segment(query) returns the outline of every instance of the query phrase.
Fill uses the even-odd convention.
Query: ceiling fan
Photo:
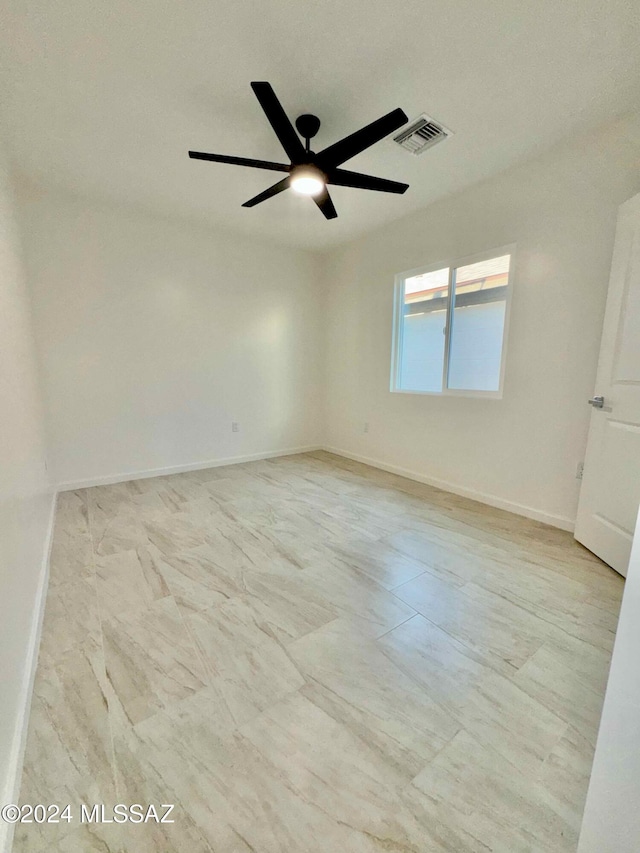
[[[406,114],[398,108],[316,154],[310,148],[310,140],[319,132],[320,120],[312,114],[301,114],[295,121],[297,134],[269,82],[252,82],[251,86],[265,114],[290,161],[289,165],[267,161],[192,151],[188,151],[190,158],[245,166],[288,173],[286,177],[243,204],[242,207],[252,207],[290,188],[297,192],[311,197],[327,219],[337,218],[337,213],[326,186],[331,185],[402,194],[409,188],[406,184],[338,168],[343,163],[385,137],[408,121]],[[300,136],[306,141],[303,146]]]

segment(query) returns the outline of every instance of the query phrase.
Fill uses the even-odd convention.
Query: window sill
[[[502,391],[459,390],[449,389],[442,391],[426,391],[390,388],[390,393],[396,394],[420,396],[439,397],[462,397],[478,399],[500,400],[504,398]]]

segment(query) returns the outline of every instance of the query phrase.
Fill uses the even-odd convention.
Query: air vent
[[[425,114],[423,114],[400,133],[393,140],[412,154],[420,154],[452,135],[452,132]]]

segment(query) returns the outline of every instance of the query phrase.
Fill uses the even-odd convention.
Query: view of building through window
[[[447,267],[406,277],[403,282],[402,307],[396,339],[398,343],[395,389],[439,393],[446,389],[495,392],[500,391],[503,345],[511,255],[505,254],[460,267]]]
[[[438,391],[442,389],[443,370],[445,354],[445,332],[449,294],[449,268],[443,269],[409,278],[405,281],[400,380],[399,386],[404,390]]]

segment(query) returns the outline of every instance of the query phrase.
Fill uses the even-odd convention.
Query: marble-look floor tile
[[[173,555],[167,556],[150,550],[150,558],[163,577],[181,612],[186,616],[206,610],[244,592],[243,571],[219,557],[218,552],[208,545],[204,545]]]
[[[248,518],[243,518],[243,523],[272,544],[276,549],[280,549],[300,568],[305,568],[311,561],[321,559],[329,555],[331,546],[355,541],[375,542],[379,535],[355,530],[351,524],[340,516],[328,514],[325,510],[333,504],[325,497],[320,499],[314,494],[303,501],[290,498],[277,504],[272,504],[263,509],[262,513],[254,513]]]
[[[149,537],[145,526],[147,522],[155,523],[171,515],[156,493],[148,492],[112,502],[104,492],[107,487],[98,487],[88,490],[89,516],[94,552],[96,556],[106,556],[148,545]]]
[[[392,853],[570,853],[575,850],[623,586],[621,579],[564,532],[319,450],[312,453],[93,488],[60,494],[54,536],[50,583],[23,770],[21,802],[175,803],[175,824],[64,826],[43,834],[40,826],[19,827],[13,850],[55,853],[218,853]]]
[[[551,623],[577,638],[602,647],[611,652],[616,629],[619,608],[618,589],[618,579],[612,576],[609,580],[614,582],[608,586],[612,594],[608,600],[596,600],[592,586],[577,576],[573,577],[564,576],[553,570],[533,564],[526,560],[505,553],[502,559],[495,557],[484,562],[482,574],[476,577],[477,583],[511,601],[540,619]],[[618,599],[617,610],[611,603]]]
[[[544,853],[576,850],[577,836],[573,828],[540,797],[533,781],[489,747],[479,744],[467,731],[461,731],[413,781],[413,786],[424,795],[434,820],[450,825],[453,833],[462,827],[478,844],[470,849],[483,849],[504,853]]]
[[[415,530],[403,530],[382,540],[385,546],[393,548],[400,554],[421,564],[433,574],[453,585],[460,585],[476,579],[480,571],[482,556],[474,545],[451,541],[443,541],[441,534],[431,529],[428,536]]]
[[[382,853],[389,850],[412,851],[425,844],[430,851],[453,851],[453,847],[433,843],[428,823],[419,824],[400,793],[385,778],[385,765],[362,744],[358,746],[336,722],[295,693],[239,730],[212,734],[210,722],[217,714],[198,697],[178,721],[174,709],[145,721],[126,736],[137,740],[128,747],[116,737],[116,756],[127,795],[153,797],[156,790],[170,791],[185,818],[187,843],[192,844],[192,836],[209,843],[213,850],[246,851],[322,853],[327,850],[347,850],[356,853]],[[376,798],[361,815],[349,808],[349,801],[367,801],[370,789]],[[159,845],[139,849],[180,850],[171,838]],[[290,740],[291,745],[282,753],[279,742]],[[339,797],[334,782],[344,794],[338,807]],[[194,850],[206,849],[195,842]]]
[[[71,492],[62,492],[57,496],[56,517],[53,533],[50,560],[50,584],[54,585],[76,579],[80,576],[90,576],[93,558],[92,541],[90,532],[88,502],[86,491],[82,490]]]
[[[242,853],[258,850],[268,853],[284,853],[289,850],[319,850],[321,844],[331,844],[333,836],[339,843],[334,849],[353,849],[343,842],[347,835],[335,822],[295,798],[288,785],[238,732],[224,727],[225,712],[218,703],[216,693],[206,689],[201,694],[144,722],[122,737],[116,736],[115,748],[120,789],[128,799],[156,799],[162,795],[175,802],[180,822],[179,831],[172,827],[153,827],[141,837],[139,851],[197,851],[220,850]],[[224,721],[221,729],[211,725],[221,717]]]
[[[164,598],[131,617],[125,613],[122,617],[108,616],[102,623],[107,678],[110,687],[109,708],[112,719],[125,719],[130,724],[135,724],[174,702],[179,701],[203,688],[206,678],[203,665],[173,598]]]
[[[126,613],[131,613],[148,608],[155,602],[170,595],[169,588],[158,564],[158,560],[153,551],[153,546],[139,546],[136,550],[124,551],[108,556],[97,556],[96,561],[96,581],[98,600],[102,618],[121,617]]]
[[[536,782],[537,796],[547,804],[571,826],[575,834],[579,833],[586,798],[594,751],[594,746],[575,728],[568,726],[564,735],[556,745],[543,764]]]
[[[120,826],[103,823],[80,823],[79,810],[76,810],[73,823],[63,829],[58,825],[49,824],[45,825],[21,825],[17,828],[13,848],[14,853],[129,853],[122,845],[122,830]]]
[[[243,578],[246,595],[242,598],[245,607],[251,611],[252,618],[264,633],[284,645],[328,623],[340,615],[339,608],[333,605],[322,589],[312,583],[306,573],[292,572],[263,573],[259,572],[245,572]]]
[[[465,703],[457,708],[455,714],[462,724],[478,741],[491,747],[508,762],[522,771],[534,773],[556,745],[565,728],[564,721],[538,701],[533,700],[510,680],[493,672],[482,680]]]
[[[547,757],[566,729],[566,722],[515,684],[513,680],[472,659],[464,646],[418,615],[384,636],[379,642],[392,661],[420,683],[475,739],[492,748],[515,767],[535,772]]]
[[[351,536],[359,534],[365,538],[378,539],[383,536],[395,534],[401,523],[398,519],[398,515],[390,511],[386,505],[380,506],[371,497],[365,498],[363,493],[367,490],[351,491],[347,502],[337,505],[335,501],[326,500],[322,508],[322,514],[327,518],[327,522],[334,521],[348,525]]]
[[[339,615],[358,624],[360,629],[373,637],[378,637],[409,619],[416,614],[415,609],[405,603],[363,574],[343,562],[326,560],[314,564],[305,569],[304,580],[309,585],[313,585],[337,611]]]
[[[85,645],[91,640],[95,646],[101,645],[101,638],[95,578],[91,575],[80,575],[75,579],[51,586],[47,597],[43,622],[40,651],[40,661],[42,666],[49,666],[62,662],[69,653]]]
[[[146,719],[132,728],[116,730],[114,742],[119,798],[126,802],[163,802],[175,804],[174,824],[150,825],[144,828],[132,826],[124,829],[125,849],[143,853],[181,853],[185,850],[195,853],[223,850],[232,853],[250,853],[257,848],[250,847],[228,821],[224,789],[233,790],[234,784],[231,767],[234,755],[233,740],[236,725],[221,694],[212,687],[205,687],[200,691]]]
[[[403,825],[394,813],[403,809],[397,793],[398,778],[393,774],[383,757],[365,740],[361,739],[305,697],[296,694],[269,709],[240,730],[243,735],[286,781],[296,798],[315,807],[323,813],[330,814],[337,823],[345,825],[369,838],[385,839],[387,846],[411,849],[411,827]]]
[[[154,478],[154,491],[169,510],[174,511],[184,511],[192,501],[207,499],[209,495],[205,485],[194,478],[184,477],[177,478],[171,475]]]
[[[445,583],[426,571],[417,578],[394,589],[395,595],[466,646],[482,661],[502,672],[509,674],[526,662],[543,644],[547,638],[561,632],[551,625],[503,597],[473,582],[458,587]]]
[[[202,515],[202,507],[199,507],[195,520],[199,527],[201,534],[200,540],[195,547],[206,545],[214,556],[216,563],[222,569],[241,569],[272,572],[294,570],[302,568],[294,552],[272,535],[269,527],[264,528],[245,521],[230,508],[225,512],[223,521],[220,513]],[[176,553],[184,553],[184,549]]]
[[[207,539],[209,528],[205,520],[191,513],[182,512],[169,515],[145,519],[144,528],[148,541],[160,552],[165,555],[171,555],[203,544]]]
[[[107,688],[102,650],[90,641],[68,653],[63,662],[55,666],[40,666],[36,677],[30,715],[26,755],[22,780],[21,801],[27,803],[45,803],[72,804],[78,809],[80,803],[112,802],[115,794],[110,727],[106,698]],[[61,824],[60,833],[67,828]]]
[[[441,705],[451,707],[465,702],[482,679],[490,672],[489,668],[471,655],[466,647],[420,615],[416,615],[406,622],[387,633],[378,640],[379,648],[397,667],[411,678]]]
[[[384,588],[390,590],[415,578],[424,572],[427,566],[416,560],[409,558],[387,544],[384,539],[375,541],[355,536],[340,542],[327,542],[327,550],[337,562],[342,562],[372,579]]]
[[[127,853],[127,849],[123,845],[122,839],[124,834],[120,826],[98,825],[84,826],[59,841],[57,845],[51,848],[51,853]]]
[[[611,655],[603,650],[566,635],[546,642],[514,676],[513,681],[526,693],[582,732],[591,744],[595,745]]]
[[[239,726],[290,693],[298,690],[305,683],[291,659],[260,616],[258,607],[252,607],[250,598],[235,598],[220,606],[189,617],[188,623],[206,666],[208,681],[225,701],[227,709]]]
[[[388,659],[374,641],[361,636],[352,626],[339,619],[291,644],[287,649],[306,683],[300,692],[385,759],[389,774],[409,782],[459,729],[460,725],[419,686]]]

